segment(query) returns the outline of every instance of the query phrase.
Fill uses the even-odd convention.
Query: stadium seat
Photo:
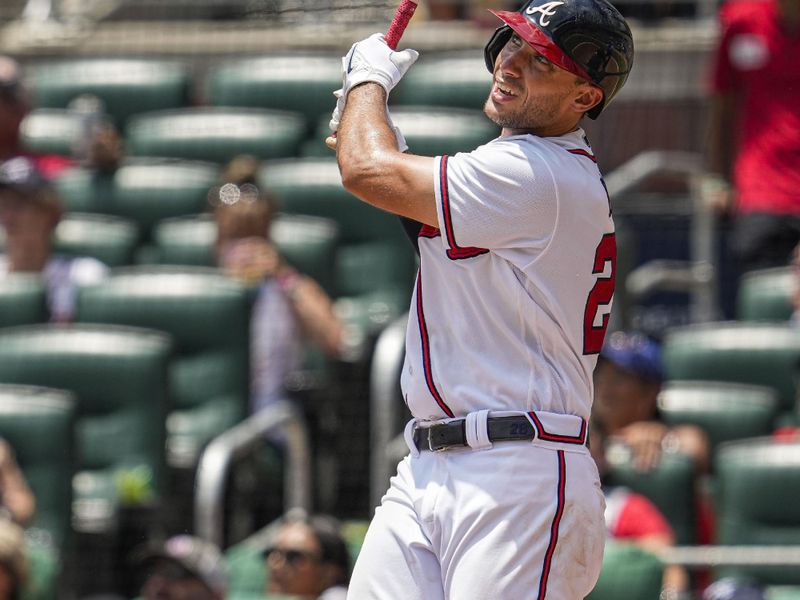
[[[791,318],[794,308],[792,303],[793,295],[800,290],[800,277],[795,267],[782,267],[778,268],[751,271],[744,274],[740,280],[737,297],[737,316],[738,320],[751,321],[763,320],[770,321],[787,321]]]
[[[167,458],[171,467],[192,468],[205,443],[243,418],[247,410],[249,394],[249,334],[250,296],[247,289],[214,269],[157,267],[133,267],[115,270],[108,279],[96,285],[82,288],[79,294],[76,321],[87,323],[109,323],[151,328],[168,333],[174,341],[175,352],[169,366],[169,387],[174,406],[167,419]]]
[[[191,80],[189,67],[178,61],[123,58],[108,58],[104,59],[75,59],[46,62],[31,66],[26,72],[32,89],[35,106],[39,108],[66,108],[72,99],[84,93],[93,94],[103,101],[107,113],[112,116],[118,127],[123,128],[130,116],[141,112],[182,107],[190,104],[190,88]]]
[[[763,386],[719,382],[673,381],[665,384],[658,398],[658,407],[663,420],[669,425],[692,424],[701,427],[707,434],[713,451],[720,443],[743,438],[763,436],[769,434],[773,428],[778,409],[777,394],[773,389]]]
[[[149,330],[86,325],[32,325],[0,330],[0,382],[51,387],[72,391],[77,399],[77,430],[76,451],[78,472],[73,483],[74,496],[73,517],[75,526],[80,530],[102,531],[112,527],[117,508],[123,500],[118,484],[121,478],[140,477],[142,486],[136,499],[142,501],[153,492],[157,495],[163,491],[164,443],[164,416],[168,403],[166,374],[172,347],[168,336]],[[133,501],[129,494],[124,500]]]
[[[49,317],[46,301],[46,295],[43,281],[39,276],[27,274],[10,274],[0,280],[0,327],[7,327],[17,325],[26,325],[46,322]]]
[[[800,504],[794,501],[800,493],[800,443],[777,442],[769,437],[728,443],[719,447],[716,460],[717,488],[716,502],[718,543],[729,545],[800,545]],[[765,584],[800,584],[800,573],[796,568],[754,567],[726,568],[722,574],[755,577]]]
[[[251,108],[202,107],[144,113],[132,118],[126,133],[126,147],[130,155],[168,157],[224,163],[241,154],[249,154],[261,159],[271,159],[295,156],[306,133],[305,119],[301,115],[293,112]]]
[[[392,108],[392,120],[403,133],[412,153],[431,156],[469,151],[497,137],[501,129],[489,120],[481,111],[476,110],[422,106],[400,106]]]
[[[207,100],[210,105],[264,108],[298,112],[302,114],[306,122],[307,132],[311,133],[319,118],[324,115],[330,116],[336,101],[331,93],[342,85],[341,63],[336,57],[331,55],[293,53],[227,61],[211,67],[208,74]]]
[[[430,105],[481,110],[487,100],[491,86],[492,76],[487,70],[481,53],[471,51],[462,53],[423,54],[414,66],[404,77],[391,96],[393,111],[395,105]]]
[[[668,453],[664,455],[656,468],[649,471],[638,470],[627,460],[614,459],[609,445],[609,463],[608,484],[624,486],[645,496],[655,504],[666,518],[674,530],[678,544],[692,544],[696,542],[695,529],[695,502],[694,465],[690,457],[682,454]]]
[[[765,600],[800,600],[800,586],[768,586],[765,591]]]
[[[701,380],[764,385],[775,390],[778,397],[778,409],[781,416],[793,413],[796,407],[797,374],[800,367],[800,329],[781,323],[724,322],[676,328],[667,332],[663,345],[663,359],[668,380]]]
[[[313,278],[329,292],[333,289],[333,261],[338,243],[338,225],[330,219],[305,215],[278,214],[273,222],[271,236],[284,259],[297,269]],[[216,225],[211,215],[167,219],[158,224],[154,235],[159,264],[206,266],[215,266],[214,247],[216,236]]]
[[[21,140],[23,147],[32,152],[43,154],[52,154],[69,157],[73,154],[75,140],[82,134],[82,121],[80,116],[66,109],[48,108],[39,108],[31,111],[26,117],[20,127]]]
[[[392,119],[395,125],[400,128],[412,153],[421,155],[432,156],[444,154],[452,155],[458,152],[469,151],[497,137],[501,129],[491,122],[481,111],[458,108],[445,108],[437,106],[394,106],[391,110]],[[316,132],[312,139],[305,143],[300,152],[305,156],[330,158],[334,154],[325,145],[324,140],[329,134],[329,115],[320,119]]]
[[[587,596],[585,600],[654,600],[659,598],[662,585],[663,565],[657,557],[640,549],[632,544],[628,544],[609,542],[606,546],[601,571],[597,584],[592,592]]]
[[[140,232],[136,224],[126,219],[107,215],[84,213],[68,213],[60,222],[55,231],[54,247],[56,252],[72,256],[89,256],[97,259],[110,267],[127,265],[132,263]]]
[[[100,176],[81,168],[71,169],[60,175],[56,182],[67,212],[88,212],[112,215],[129,219],[137,223],[143,241],[151,240],[151,228],[159,221],[166,218],[201,213],[209,208],[207,197],[209,188],[217,182],[219,166],[213,163],[145,158],[134,158],[126,160],[113,176]]]
[[[0,384],[0,437],[8,441],[15,453],[17,461],[36,499],[36,516],[31,526],[48,532],[56,549],[63,549],[68,542],[71,523],[72,480],[76,467],[74,450],[76,418],[76,397],[71,393],[64,390],[34,386]]]
[[[394,216],[363,203],[343,189],[335,159],[305,158],[265,163],[260,176],[277,194],[280,208],[284,213],[314,215],[334,220],[339,225],[340,246],[335,258],[335,297],[352,299],[351,312],[355,324],[374,330],[387,324],[390,319],[406,311],[415,269],[415,259],[412,247],[407,240],[398,219]]]

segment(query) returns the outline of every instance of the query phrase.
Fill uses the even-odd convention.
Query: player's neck
[[[501,137],[507,137],[521,135],[533,135],[539,137],[559,137],[575,131],[579,128],[579,124],[572,124],[569,126],[555,124],[550,126],[524,129],[508,128],[504,127],[501,132]]]

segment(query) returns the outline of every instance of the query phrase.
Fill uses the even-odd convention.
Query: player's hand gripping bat
[[[396,50],[398,44],[417,7],[417,3],[412,0],[402,0],[395,13],[385,35],[385,40],[387,44],[392,50]],[[330,148],[335,150],[336,146],[336,134],[334,131],[325,141],[326,145]]]

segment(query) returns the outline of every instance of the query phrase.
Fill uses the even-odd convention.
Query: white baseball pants
[[[601,567],[605,537],[604,516],[605,504],[595,464],[586,447],[538,440],[498,442],[486,449],[457,448],[441,452],[415,451],[401,462],[370,526],[353,573],[347,600],[581,600],[594,588]]]

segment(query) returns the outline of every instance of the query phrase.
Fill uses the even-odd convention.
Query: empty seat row
[[[223,163],[242,153],[266,159],[300,156],[333,156],[323,142],[329,134],[330,113],[316,118],[309,130],[301,113],[271,109],[244,107],[185,107],[142,113],[130,118],[124,136],[126,152],[132,156],[154,156]],[[426,155],[449,154],[469,150],[498,136],[498,129],[480,110],[429,106],[397,106],[392,109],[393,121],[403,132],[412,152]],[[23,143],[32,151],[69,156],[83,132],[82,116],[67,109],[37,109],[29,114],[21,127]]]
[[[299,113],[311,133],[320,116],[330,114],[335,103],[331,92],[342,86],[341,63],[336,53],[285,53],[266,56],[226,60],[210,65],[202,77],[203,85],[196,84],[197,77],[189,64],[174,60],[128,58],[74,59],[42,62],[30,65],[26,71],[36,108],[65,108],[77,96],[88,93],[99,97],[119,128],[126,129],[132,116],[143,112],[174,109],[200,104],[289,110]],[[392,96],[392,102],[399,104],[420,104],[481,109],[488,94],[491,79],[478,52],[423,55]]]

